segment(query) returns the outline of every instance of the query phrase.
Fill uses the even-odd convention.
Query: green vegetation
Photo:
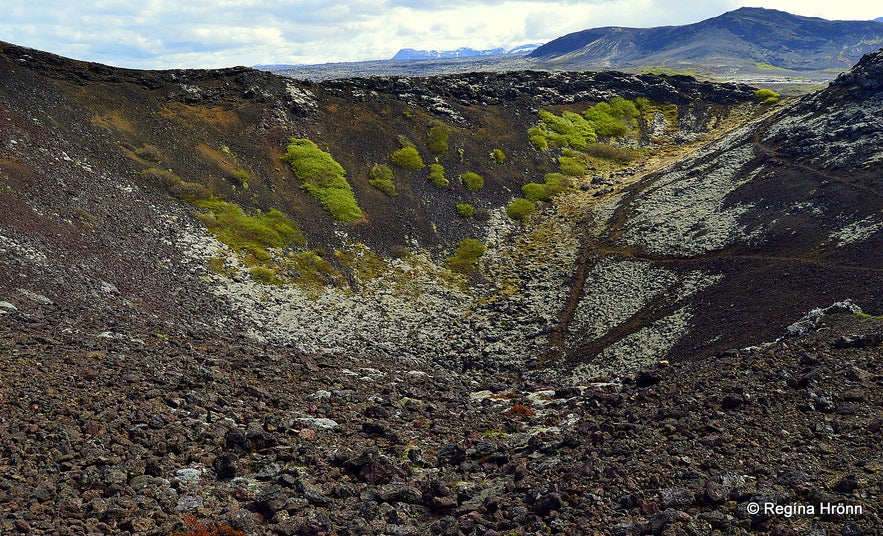
[[[208,199],[197,201],[195,205],[208,211],[196,215],[219,240],[235,251],[251,254],[258,261],[271,260],[265,248],[301,247],[307,242],[299,226],[279,210],[274,209],[264,212],[259,210],[252,214],[246,214],[240,206],[212,196]]]
[[[386,271],[389,267],[388,262],[379,255],[363,244],[359,243],[352,247],[352,249],[344,251],[338,250],[334,252],[335,257],[340,263],[349,268],[354,272],[359,280],[364,281],[378,277]]]
[[[558,173],[548,173],[545,177],[545,183],[541,184],[532,182],[522,186],[522,192],[526,200],[533,202],[542,201],[549,201],[556,195],[566,190],[570,184],[570,178]],[[514,213],[519,214],[517,206]],[[524,209],[528,206],[522,204]]]
[[[530,128],[528,132],[532,145],[539,150],[545,150],[549,147],[572,147],[579,150],[583,149],[588,143],[596,141],[596,135],[592,125],[581,116],[575,113],[567,111],[563,112],[561,116],[557,116],[547,110],[541,110],[537,113],[541,121],[539,125]]]
[[[754,99],[758,102],[765,104],[775,104],[779,102],[780,96],[781,95],[770,89],[759,89],[754,92]]]
[[[318,250],[309,250],[300,252],[292,252],[287,255],[285,260],[284,267],[295,272],[294,281],[305,288],[317,290],[322,288],[327,284],[335,281],[337,274],[330,262],[323,258]]]
[[[486,249],[483,243],[476,239],[468,238],[461,241],[458,245],[453,255],[447,259],[445,266],[452,271],[463,274],[467,274],[475,270],[480,257],[485,253]]]
[[[470,204],[466,203],[461,203],[456,205],[456,211],[459,216],[465,218],[469,218],[473,217],[475,211],[474,207]]]
[[[371,169],[369,173],[369,183],[374,187],[391,197],[397,196],[397,191],[393,179],[393,172],[391,168],[383,164],[375,164]]]
[[[498,164],[502,164],[505,161],[506,157],[503,151],[498,148],[494,148],[490,155],[493,160]]]
[[[317,199],[333,219],[341,221],[351,221],[362,217],[362,212],[358,205],[351,187],[345,177],[345,170],[329,153],[319,149],[317,145],[308,139],[292,138],[282,158],[289,166],[295,175],[302,183],[302,189]]]
[[[445,154],[449,149],[448,141],[450,134],[450,129],[442,123],[434,123],[430,128],[427,134],[427,145],[431,152],[439,156]]]
[[[639,116],[639,112],[634,102],[619,97],[615,97],[608,102],[601,102],[583,112],[583,117],[591,123],[595,131],[599,135],[607,137],[620,137],[625,135],[632,127],[635,119]]]
[[[279,277],[269,249],[280,249],[288,247],[303,247],[307,242],[298,224],[277,209],[271,209],[265,212],[260,210],[247,214],[240,206],[217,197],[202,184],[183,181],[170,170],[151,168],[142,172],[142,176],[163,186],[173,195],[202,209],[196,216],[218,240],[240,255],[254,278],[262,283],[273,284],[283,284],[284,280]],[[229,275],[223,256],[215,256],[208,260],[208,267],[217,274]]]
[[[536,210],[536,206],[534,202],[524,198],[517,198],[507,205],[506,210],[507,216],[514,220],[524,223]]]
[[[587,167],[578,154],[567,153],[569,154],[564,154],[558,158],[559,169],[561,174],[572,177],[579,177],[585,175],[587,172]]]
[[[236,170],[231,175],[231,179],[240,186],[244,189],[248,189],[249,187],[248,181],[250,177],[249,173],[243,170]]]
[[[546,150],[550,147],[559,148],[571,148],[583,152],[588,145],[596,142],[598,136],[611,137],[622,137],[634,128],[635,119],[640,115],[636,102],[616,97],[607,102],[601,102],[587,109],[581,115],[571,111],[563,111],[560,116],[543,109],[537,113],[541,123],[527,130],[531,143],[537,150]]]
[[[758,69],[764,71],[781,71],[788,70],[784,68],[772,65],[767,63],[759,62],[754,62],[754,66]]]
[[[443,188],[449,185],[449,181],[445,178],[444,171],[444,167],[440,164],[429,164],[429,178],[433,185],[437,188]]]
[[[649,74],[667,76],[684,76],[695,77],[701,74],[697,71],[689,70],[680,70],[664,67],[650,67],[642,70],[640,74]]]
[[[274,269],[261,265],[256,265],[249,268],[249,272],[255,280],[264,284],[268,284],[279,285],[284,284],[284,281],[278,277],[276,272]]]
[[[460,182],[471,192],[478,192],[484,185],[484,178],[478,174],[474,172],[465,172],[459,176]]]
[[[426,166],[418,150],[412,145],[407,145],[393,152],[390,156],[390,161],[396,166],[415,171],[421,170]]]

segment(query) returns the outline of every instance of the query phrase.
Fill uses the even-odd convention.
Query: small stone
[[[859,488],[859,483],[855,475],[846,475],[837,481],[833,486],[833,490],[843,493],[850,493],[855,490]]]
[[[219,479],[229,479],[234,477],[238,469],[238,458],[236,454],[231,452],[225,452],[216,457],[212,464],[213,469],[215,470],[216,474]]]
[[[738,395],[726,395],[721,402],[721,407],[726,410],[727,409],[735,409],[739,407],[744,403],[744,399]]]
[[[562,505],[560,495],[554,492],[552,493],[548,493],[539,497],[533,506],[534,512],[539,516],[544,517],[554,510],[560,509]]]
[[[671,508],[680,509],[685,509],[692,505],[694,498],[693,493],[688,489],[677,487],[667,488],[660,491],[659,494],[661,505],[663,509]]]
[[[443,446],[438,453],[438,463],[440,466],[447,465],[458,465],[466,460],[466,451],[458,445],[449,443]]]

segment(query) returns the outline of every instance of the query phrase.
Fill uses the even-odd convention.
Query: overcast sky
[[[883,8],[868,0],[771,0],[760,2],[733,0],[586,0],[577,1],[495,0],[480,2],[461,0],[351,0],[344,3],[322,0],[30,0],[4,0],[0,24],[0,40],[78,59],[134,68],[196,68],[277,63],[317,63],[391,58],[400,48],[447,50],[465,46],[480,49],[542,43],[571,32],[599,26],[644,27],[687,24],[713,17],[742,6],[764,7],[834,20],[867,20],[883,16]]]

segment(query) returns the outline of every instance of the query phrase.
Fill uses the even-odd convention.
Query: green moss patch
[[[369,173],[369,183],[375,188],[381,191],[389,197],[396,197],[398,194],[393,179],[393,172],[391,168],[383,164],[375,164],[371,169]]]
[[[453,255],[447,259],[445,266],[452,271],[463,274],[467,274],[475,270],[481,256],[485,253],[486,249],[485,245],[477,239],[468,238],[461,241],[458,245]]]
[[[327,152],[322,150],[313,142],[307,139],[292,138],[282,158],[302,184],[302,189],[317,199],[333,219],[340,221],[352,221],[362,217],[362,211],[358,205],[351,187],[346,178],[344,168]]]

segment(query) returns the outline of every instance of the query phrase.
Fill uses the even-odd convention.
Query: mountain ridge
[[[537,44],[526,44],[508,49],[503,48],[485,49],[478,50],[468,47],[463,47],[453,50],[419,50],[411,48],[404,48],[399,50],[389,61],[414,60],[443,59],[464,58],[479,56],[520,55],[527,55],[541,45]]]
[[[640,29],[618,27],[596,28],[575,32],[551,41],[532,52],[529,57],[566,65],[604,65],[610,68],[667,65],[760,62],[783,69],[806,70],[848,68],[864,54],[876,50],[883,41],[883,29],[872,21],[830,21],[818,18],[799,16],[776,10],[744,7],[694,24]]]

